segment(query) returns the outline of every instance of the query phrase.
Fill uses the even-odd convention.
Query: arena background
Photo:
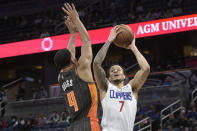
[[[135,131],[142,130],[150,130],[155,131],[160,130],[169,131],[176,130],[193,131],[197,130],[197,114],[196,110],[197,92],[197,21],[197,0],[135,0],[102,0],[98,1],[88,0],[75,0],[74,2],[79,13],[81,19],[88,30],[93,30],[97,32],[101,29],[106,31],[102,39],[92,40],[95,45],[92,46],[94,57],[107,38],[111,27],[118,24],[129,24],[132,28],[134,23],[148,22],[144,24],[149,24],[157,20],[165,21],[166,18],[172,18],[177,17],[183,20],[187,15],[192,15],[192,28],[188,27],[189,22],[186,23],[186,27],[178,31],[176,29],[169,31],[163,31],[161,35],[156,34],[147,33],[147,37],[138,35],[136,42],[137,46],[149,62],[151,69],[151,74],[139,94],[138,110],[136,118],[136,122]],[[66,112],[57,82],[58,71],[53,62],[53,56],[57,50],[40,50],[23,55],[13,56],[6,55],[17,52],[22,53],[37,44],[41,44],[35,40],[43,41],[46,37],[49,40],[68,33],[67,29],[63,23],[63,14],[60,8],[66,0],[1,0],[0,3],[0,64],[0,81],[1,87],[0,91],[1,109],[1,113],[0,126],[1,130],[11,130],[15,129],[22,130],[65,130],[65,127],[69,125]],[[132,78],[138,68],[137,62],[133,54],[129,51],[112,45],[109,50],[103,65],[106,71],[112,63],[118,63],[127,69],[127,80]],[[76,56],[80,57],[80,47],[77,47]],[[57,43],[63,48],[64,42]],[[19,45],[24,42],[27,45]],[[68,41],[68,34],[65,40]],[[136,36],[138,30],[135,30]],[[51,45],[48,42],[46,46]],[[65,41],[65,48],[67,44]],[[36,42],[28,41],[31,40]]]

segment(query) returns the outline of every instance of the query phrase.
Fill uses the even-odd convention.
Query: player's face
[[[122,82],[125,78],[124,72],[122,68],[118,65],[115,65],[111,67],[109,73],[109,80],[113,82],[114,81],[121,81]]]

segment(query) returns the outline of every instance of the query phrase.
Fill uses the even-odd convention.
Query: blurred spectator
[[[36,88],[37,87],[33,87],[32,90],[32,98],[35,99],[39,99],[39,93]]]
[[[35,99],[47,98],[48,96],[48,94],[44,87],[44,86],[41,85],[38,91],[34,86],[32,89],[32,94],[33,92],[32,96],[33,94],[32,98]]]
[[[9,127],[13,127],[16,121],[17,121],[17,117],[15,116],[11,116],[11,118],[12,119],[8,120],[7,125]]]
[[[38,121],[38,125],[45,125],[47,122],[47,118],[44,114],[40,114]]]
[[[26,99],[25,98],[25,93],[26,95],[25,87],[25,85],[26,87],[25,82],[24,82],[20,84],[19,87],[17,94],[17,97],[16,97],[18,101]]]
[[[179,83],[180,83],[180,79],[178,75],[175,75],[173,83],[175,85]]]
[[[197,120],[197,116],[196,107],[192,107],[191,110],[188,110],[187,115],[187,117],[191,118],[195,120]]]
[[[66,112],[64,112],[61,114],[61,118],[60,122],[65,122],[69,123],[69,117]]]
[[[24,127],[24,130],[31,130],[33,127],[31,121],[32,120],[27,119]]]
[[[46,90],[43,85],[41,85],[38,93],[39,94],[39,98],[47,98],[48,96],[48,94]]]
[[[59,121],[64,122],[68,122],[69,123],[70,116],[68,114],[68,110],[65,106],[64,110],[61,115],[61,120]]]
[[[20,129],[24,128],[25,122],[26,121],[22,118],[18,118],[14,124],[13,127],[15,129]]]
[[[159,127],[159,115],[156,111],[156,109],[154,105],[152,105],[151,104],[150,109],[147,114],[151,119],[152,121],[152,127],[153,131],[157,131]]]
[[[60,118],[59,114],[55,111],[53,111],[48,120],[49,123],[57,123],[60,119]]]
[[[39,114],[36,114],[34,117],[34,123],[33,121],[32,125],[35,126],[39,124]]]
[[[175,118],[173,113],[171,113],[168,120],[164,123],[164,127],[170,130],[171,130],[177,127],[177,120]]]
[[[181,112],[179,116],[179,118],[177,122],[177,126],[180,128],[184,128],[189,126],[188,123],[188,121],[186,117],[185,117],[183,112]]]
[[[156,106],[156,112],[160,112],[164,107],[161,102],[162,101],[157,101]]]
[[[0,120],[0,129],[5,128],[7,128],[7,124],[3,117],[1,117]]]
[[[163,86],[168,86],[172,85],[172,81],[170,77],[168,75],[163,83]]]

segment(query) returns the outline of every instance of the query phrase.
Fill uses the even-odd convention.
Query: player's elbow
[[[145,72],[149,74],[150,72],[150,66],[148,65],[143,69],[144,71]]]
[[[93,57],[91,53],[90,53],[86,55],[85,58],[86,60],[92,63],[92,61]]]
[[[93,62],[94,67],[95,66],[97,66],[101,65],[101,63],[98,59],[97,57],[96,57]]]

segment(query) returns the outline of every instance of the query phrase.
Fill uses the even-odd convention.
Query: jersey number
[[[72,91],[68,93],[67,92],[68,103],[69,101],[69,106],[72,107],[74,106],[75,112],[79,110],[78,107],[76,99],[73,91]]]
[[[122,104],[120,109],[120,113],[122,110],[124,105],[124,101],[120,101],[118,102]]]

